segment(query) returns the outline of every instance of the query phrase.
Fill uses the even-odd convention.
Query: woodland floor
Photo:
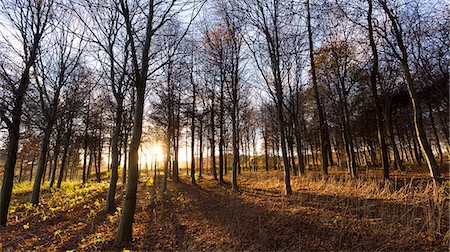
[[[376,183],[368,183],[333,179],[327,183],[313,177],[292,179],[293,195],[289,197],[283,195],[282,172],[246,172],[239,176],[239,192],[232,192],[228,182],[223,186],[209,176],[199,179],[197,185],[191,185],[187,177],[182,177],[179,183],[169,182],[169,193],[162,195],[160,191],[160,179],[153,185],[153,181],[140,183],[138,189],[138,203],[134,222],[133,244],[114,245],[114,237],[120,214],[120,207],[115,214],[108,215],[103,211],[108,182],[90,183],[84,186],[77,181],[65,183],[62,189],[57,191],[43,191],[40,205],[35,207],[28,203],[30,184],[26,182],[15,188],[8,227],[0,229],[0,250],[12,251],[21,250],[53,251],[81,250],[196,251],[339,251],[448,251],[448,206],[448,186],[440,195],[439,204],[430,204],[432,192],[419,193],[413,188],[423,186],[411,180],[412,175],[399,175],[389,189]],[[124,188],[120,183],[118,189],[119,199],[123,196]],[[432,216],[428,212],[437,213]]]

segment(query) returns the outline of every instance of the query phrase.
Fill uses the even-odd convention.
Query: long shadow
[[[74,223],[78,223],[80,221],[84,221],[89,210],[84,208],[85,202],[75,205],[71,212],[60,212],[55,215],[56,216],[41,222],[39,214],[31,216],[5,228],[0,230],[0,236],[5,237],[14,230],[19,237],[19,241],[16,237],[11,237],[10,241],[5,241],[4,248],[19,249],[24,249],[21,241],[32,236],[39,238],[31,244],[27,244],[26,246],[32,246],[28,249],[38,246],[40,246],[51,243],[59,238],[47,230],[50,227],[58,226],[59,229],[64,231]],[[104,191],[100,191],[90,197],[93,200],[102,197],[102,199],[106,195]],[[21,230],[22,226],[27,223],[31,223],[29,225],[31,226],[29,230]],[[97,219],[97,216],[93,217]],[[76,216],[79,218],[74,218]]]
[[[329,211],[337,215],[346,215],[358,219],[365,219],[379,221],[386,225],[395,224],[399,224],[403,227],[415,228],[417,232],[423,231],[427,226],[425,216],[431,212],[436,215],[438,210],[436,205],[432,206],[429,201],[420,203],[402,202],[391,200],[371,198],[364,198],[352,196],[320,194],[304,190],[296,191],[293,196],[288,198],[287,201],[289,204],[321,210]],[[264,189],[241,186],[244,191],[252,192],[251,195],[258,198],[264,198],[266,195],[273,198],[276,191]],[[441,234],[446,233],[449,222],[449,214],[443,214],[441,218],[441,230],[439,230]],[[413,178],[398,183],[399,187],[408,186],[408,184],[416,183],[416,186],[420,186],[420,178],[413,182]],[[448,207],[448,200],[446,200],[441,207],[444,212]]]
[[[161,187],[161,180],[160,178],[151,190],[152,194],[149,204],[146,209],[143,218],[149,218],[143,222],[143,228],[146,232],[145,237],[139,237],[140,241],[135,241],[133,249],[149,251],[186,251],[193,238],[186,231],[187,227],[182,224],[179,219],[179,213],[176,211],[177,207],[173,201],[172,185],[178,183],[171,183],[169,189],[166,193],[161,195],[155,189]]]
[[[295,213],[283,212],[283,209],[277,210],[270,210],[265,207],[246,200],[232,193],[221,193],[199,186],[193,186],[182,181],[176,186],[195,202],[194,209],[202,212],[210,223],[222,227],[225,232],[233,237],[233,241],[225,247],[230,250],[245,250],[268,251],[284,249],[288,251],[295,250],[302,250],[306,251],[317,250],[375,250],[379,249],[389,251],[407,250],[425,248],[430,248],[419,240],[414,240],[414,243],[396,242],[393,238],[383,235],[383,230],[375,230],[363,233],[356,228],[352,228],[351,223],[346,223],[340,220],[335,223],[324,220],[314,212],[302,211]],[[291,202],[291,204],[302,204],[299,202]],[[246,191],[252,189],[240,187]],[[386,239],[393,240],[386,244]],[[217,247],[214,249],[223,249],[223,247]],[[332,209],[336,212],[340,209]]]
[[[61,245],[60,249],[64,251],[71,250],[75,250],[79,247],[78,246],[82,241],[85,236],[91,234],[95,232],[97,226],[105,221],[108,214],[103,208],[101,211],[97,212],[97,213],[94,217],[89,219],[89,222],[93,225],[85,225],[85,227],[80,230],[78,230],[70,235],[70,239]],[[116,199],[116,206],[120,206],[122,199],[123,192],[117,194]],[[103,193],[102,198],[106,197],[106,193]],[[78,219],[77,222],[80,221],[85,221],[82,219]]]

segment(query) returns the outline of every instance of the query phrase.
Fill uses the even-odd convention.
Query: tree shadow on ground
[[[87,214],[89,213],[89,209],[85,209],[86,202],[83,202],[74,206],[70,212],[60,212],[54,213],[54,217],[51,217],[45,220],[41,220],[41,216],[39,214],[26,217],[15,223],[4,228],[0,229],[0,237],[4,238],[2,246],[6,248],[17,249],[29,249],[34,248],[48,244],[56,244],[60,243],[59,237],[48,230],[56,229],[62,232],[66,231],[75,224],[86,221]],[[89,198],[93,200],[104,198],[106,192],[100,191]],[[29,229],[24,229],[23,226],[29,223],[30,227]],[[97,219],[101,212],[100,212],[93,216],[93,219]],[[51,211],[48,209],[44,209],[44,211]],[[62,244],[60,245],[64,246],[66,245]]]
[[[194,218],[198,217],[207,219],[209,225],[221,227],[222,231],[229,235],[231,239],[228,244],[222,244],[211,249],[267,251],[278,250],[382,250],[390,251],[395,250],[410,250],[430,247],[415,236],[402,237],[402,232],[383,230],[382,225],[374,225],[372,229],[365,224],[344,217],[347,210],[339,209],[339,206],[327,209],[331,212],[321,217],[320,213],[321,202],[337,200],[329,197],[319,198],[315,196],[305,196],[310,198],[299,202],[295,195],[287,198],[275,191],[261,189],[255,190],[241,186],[241,191],[255,191],[268,197],[279,197],[286,205],[281,204],[269,208],[265,205],[257,204],[237,194],[226,190],[198,185],[194,186],[182,181],[174,186],[174,192],[186,192],[182,194],[190,198],[191,206],[189,212],[202,212],[197,215],[190,215]],[[296,212],[288,212],[289,205],[296,205],[302,207]],[[353,202],[358,199],[348,198],[339,200]],[[309,203],[303,206],[304,202],[312,202],[317,200],[319,205]],[[391,209],[400,207],[398,205],[390,205]]]

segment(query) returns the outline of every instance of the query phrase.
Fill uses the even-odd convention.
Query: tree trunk
[[[232,122],[232,134],[233,156],[232,177],[232,188],[233,192],[238,190],[237,183],[237,171],[239,167],[239,157],[240,159],[238,141],[239,141],[238,137],[237,128],[236,108],[236,104],[233,103],[232,114],[231,112]]]
[[[56,171],[58,162],[59,155],[61,144],[61,130],[58,130],[57,135],[56,144],[54,152],[54,156],[53,165],[51,173],[51,179],[50,183],[49,188],[52,188],[53,187],[56,175]]]
[[[211,149],[210,147],[211,154],[210,152],[211,160],[211,168],[214,180],[217,180],[216,159],[215,161],[215,144],[216,146],[215,139],[215,126],[214,109],[215,95],[213,91],[211,101],[210,121],[210,143]]]
[[[34,166],[36,157],[34,155],[33,158],[30,170],[30,175],[29,179],[30,183],[32,181]]]
[[[35,205],[39,204],[39,199],[41,182],[44,171],[44,167],[46,162],[46,159],[47,151],[53,126],[53,123],[48,123],[46,129],[45,129],[43,138],[41,142],[40,152],[39,156],[37,169],[31,196],[31,203]]]
[[[9,130],[7,154],[4,173],[2,183],[2,188],[0,196],[0,225],[5,227],[7,223],[7,218],[9,205],[11,198],[14,176],[14,170],[16,162],[17,156],[18,147],[19,139],[19,129],[21,112],[22,110],[20,105],[20,112],[19,117],[17,121],[17,125],[14,124]]]
[[[386,1],[380,1],[381,5],[391,21],[393,30],[401,55],[399,58],[401,62],[406,83],[408,91],[412,105],[414,113],[414,123],[417,139],[421,148],[423,154],[427,163],[432,179],[437,183],[440,176],[440,171],[433,154],[430,145],[429,145],[423,123],[422,110],[419,99],[416,92],[413,80],[411,76],[408,59],[408,54],[407,49],[403,41],[403,33],[401,27],[396,18],[392,12],[388,7]]]
[[[67,157],[68,159],[68,154],[71,140],[73,123],[73,119],[74,118],[70,117],[68,125],[68,129],[66,133],[67,134],[66,136],[64,150],[62,159],[61,163],[59,176],[57,184],[57,188],[60,188],[61,186],[63,175],[63,174],[65,170],[66,163],[68,163],[68,161],[66,162]],[[66,173],[67,175],[67,170],[69,169],[66,169]]]
[[[199,178],[202,178],[203,174],[203,118],[200,118],[199,131]]]
[[[332,167],[334,166],[333,154],[331,146],[331,140],[328,140],[328,150],[327,150],[329,162],[329,166]]]
[[[384,110],[386,122],[387,130],[389,134],[388,134],[393,151],[394,155],[394,166],[397,170],[404,171],[404,168],[402,160],[400,156],[396,142],[393,128],[392,123],[391,103],[390,99],[386,96],[385,103],[385,110]]]
[[[297,167],[295,161],[294,149],[293,136],[291,135],[289,136],[290,140],[288,142],[290,154],[292,163],[292,167],[293,175],[296,176],[298,175],[298,172]]]
[[[376,115],[378,136],[379,143],[381,148],[382,158],[383,175],[385,180],[389,180],[389,160],[387,147],[385,139],[385,131],[383,123],[383,118],[382,113],[381,102],[378,96],[377,86],[378,68],[378,53],[373,33],[372,18],[372,0],[368,0],[369,4],[368,16],[367,17],[368,21],[369,39],[370,44],[372,52],[373,61],[372,62],[372,67],[370,77],[371,89],[375,104]]]
[[[191,114],[192,112],[191,125],[191,167],[190,171],[191,179],[191,183],[195,185],[196,184],[195,173],[195,127],[196,107],[196,91],[197,93],[195,81],[193,79],[193,74],[192,72],[190,73],[191,83],[193,87],[193,96],[192,107]]]
[[[416,133],[413,133],[412,139],[413,145],[414,155],[417,162],[420,168],[421,166],[422,168],[422,159],[418,149],[418,145],[416,135]]]
[[[41,181],[40,182],[42,186],[45,181],[45,177],[47,169],[47,166],[49,166],[50,158],[50,150],[51,146],[50,149],[47,145],[47,150],[45,156],[45,162],[43,168]],[[49,144],[50,146],[50,141]]]
[[[124,165],[122,171],[122,183],[125,184],[126,182],[127,175],[128,157],[128,151],[127,153],[128,145],[128,131],[129,130],[125,131],[124,148],[124,155],[123,153],[124,159]]]
[[[103,124],[102,126],[103,116],[101,112],[100,117],[100,123],[99,132],[98,152],[98,156],[97,163],[98,161],[97,168],[98,166],[97,178],[97,182],[100,182],[101,180],[100,174],[101,172],[102,154],[103,141],[102,136],[102,132]]]
[[[166,145],[165,147],[166,149],[164,153],[165,157],[164,158],[164,163],[163,172],[164,172],[163,176],[162,193],[165,193],[167,190],[168,171],[170,160],[170,148],[171,150],[170,141],[170,129],[168,129],[166,135]]]
[[[328,175],[328,159],[327,152],[329,143],[328,130],[325,121],[323,108],[321,103],[319,91],[317,81],[315,64],[314,55],[314,48],[312,32],[311,24],[310,3],[311,1],[307,0],[306,5],[307,3],[307,27],[308,31],[309,51],[310,60],[311,68],[311,75],[313,83],[314,95],[318,111],[319,122],[320,134],[321,152],[322,162],[322,168],[325,179],[327,179]]]
[[[224,88],[224,80],[221,80],[220,87],[220,101],[219,128],[219,180],[220,184],[224,183],[223,177],[224,169],[224,144],[225,146],[224,139]]]
[[[89,121],[90,103],[90,99],[88,102],[87,108],[87,112],[85,122],[84,141],[84,148],[83,165],[83,169],[82,180],[83,184],[86,183],[88,174],[87,173],[87,164],[88,146],[88,133]]]
[[[177,134],[177,136],[174,136],[174,160],[173,175],[174,181],[178,181],[179,179],[179,138],[178,133]],[[177,129],[177,132],[180,130],[178,129]]]
[[[22,179],[23,167],[23,159],[21,159],[20,164],[19,177],[18,182],[20,183]]]
[[[438,151],[440,162],[439,166],[442,167],[443,161],[443,153],[441,148],[439,136],[437,130],[434,119],[431,103],[428,103],[428,107],[429,113],[430,121],[435,139],[436,139],[436,146]]]
[[[265,171],[268,172],[269,170],[269,163],[268,146],[268,141],[267,136],[266,134],[268,133],[265,133],[264,138],[264,148],[265,164]]]
[[[347,95],[345,89],[344,81],[341,77],[339,82],[341,87],[342,96],[340,97],[342,98],[341,102],[343,117],[344,137],[346,142],[346,148],[349,164],[349,172],[352,178],[356,178],[357,176],[357,168],[355,159],[355,155],[354,148],[352,132],[350,119],[350,115],[348,109]]]
[[[122,127],[123,105],[122,100],[119,98],[117,106],[115,122],[113,134],[111,140],[111,156],[112,160],[111,165],[111,174],[110,185],[107,193],[105,211],[109,213],[113,213],[116,209],[115,198],[117,183],[118,179],[119,155],[119,147],[118,149],[120,132]]]
[[[316,167],[317,161],[316,163],[314,152],[313,146],[311,143],[309,144],[311,155],[312,166],[315,167]]]
[[[53,151],[52,156],[51,154],[51,159],[49,154],[48,162],[51,163],[47,166],[49,166],[47,177],[47,181],[50,181],[51,179],[52,169],[55,158],[56,144],[53,145],[53,146],[49,148],[49,150],[52,149]],[[44,176],[44,181],[45,179],[46,174],[44,172],[43,178]],[[58,141],[58,139],[55,140]]]
[[[137,83],[136,88],[136,99],[135,104],[136,104],[131,142],[130,147],[128,169],[128,177],[127,186],[122,215],[120,220],[116,237],[116,242],[128,242],[132,240],[132,225],[134,221],[134,215],[136,204],[136,196],[138,180],[138,165],[139,159],[138,155],[142,132],[142,125],[145,96],[145,78],[142,83]]]
[[[224,147],[224,174],[227,175],[228,173],[228,148],[229,150],[228,142]]]
[[[304,175],[305,173],[305,169],[302,152],[302,145],[301,138],[300,134],[297,134],[296,137],[297,154],[298,158],[298,163],[300,175]]]
[[[290,170],[287,150],[286,145],[285,124],[284,120],[283,105],[283,100],[282,96],[281,83],[278,83],[277,98],[278,123],[278,127],[280,134],[280,139],[281,141],[280,146],[282,151],[284,166],[284,173],[285,191],[285,195],[291,195],[292,191],[290,183]]]

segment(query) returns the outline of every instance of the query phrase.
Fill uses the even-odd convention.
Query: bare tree
[[[133,131],[130,146],[128,166],[128,176],[126,196],[122,213],[116,237],[116,242],[129,242],[132,238],[132,226],[136,204],[136,197],[138,177],[138,155],[142,132],[142,126],[146,86],[148,77],[163,67],[168,61],[159,64],[150,70],[150,60],[158,54],[150,50],[157,31],[178,14],[182,10],[185,5],[177,3],[175,0],[167,2],[161,1],[151,1],[143,6],[138,2],[130,3],[124,0],[119,0],[120,10],[125,22],[126,31],[130,45],[130,50],[134,82],[134,87],[136,91],[135,109],[133,123]],[[144,20],[144,24],[137,25],[135,19]],[[198,9],[194,8],[194,11],[198,13]],[[141,25],[146,28],[140,30]],[[133,4],[132,8],[129,4]]]
[[[47,51],[45,55],[41,54],[35,65],[35,80],[39,96],[40,105],[45,122],[43,135],[35,178],[31,198],[31,203],[38,204],[39,202],[40,187],[47,160],[46,157],[50,140],[54,125],[58,117],[58,111],[60,103],[60,96],[64,88],[72,78],[75,71],[80,65],[80,60],[82,53],[82,47],[74,43],[74,36],[70,34],[68,27],[62,26],[55,29],[49,39],[48,44],[52,51],[48,48],[42,48]]]
[[[18,52],[18,59],[22,60],[17,65],[11,61],[9,65],[2,64],[1,69],[1,76],[11,92],[10,100],[6,97],[0,99],[0,118],[6,123],[8,130],[8,141],[7,154],[0,198],[0,226],[6,226],[8,210],[13,186],[14,170],[16,163],[19,139],[19,134],[22,112],[22,106],[30,81],[30,73],[38,55],[41,41],[44,35],[53,11],[53,1],[44,1],[24,0],[22,1],[2,1],[0,4],[0,14],[9,24],[13,30],[10,30],[12,40],[6,41],[10,46],[12,52]],[[13,45],[14,41],[21,43],[22,47],[17,51]],[[4,39],[9,35],[2,34]]]
[[[283,90],[282,67],[281,69],[282,59],[282,37],[284,32],[287,32],[287,24],[291,21],[293,16],[290,7],[293,3],[277,1],[273,1],[266,3],[256,0],[251,0],[243,2],[242,10],[245,14],[248,21],[256,30],[262,38],[257,37],[248,39],[246,44],[249,44],[258,68],[264,79],[267,85],[273,84],[275,90],[268,89],[276,103],[278,124],[278,128],[280,136],[280,145],[283,157],[285,190],[286,195],[292,194],[290,182],[290,164],[286,144],[286,124],[284,116],[285,110],[285,104]],[[270,63],[270,77],[267,73],[258,54],[257,50],[261,49],[268,59]],[[264,41],[264,49],[257,47]]]
[[[403,71],[405,81],[413,108],[414,116],[414,125],[417,138],[426,161],[431,175],[435,182],[440,178],[440,171],[435,159],[427,138],[423,123],[422,108],[416,90],[411,72],[407,47],[404,41],[404,33],[400,17],[399,18],[398,9],[396,12],[387,0],[380,0],[378,1],[391,23],[391,30],[394,41],[393,42],[387,33],[382,35],[391,46],[392,51],[401,64]]]
[[[311,17],[310,2],[311,1],[307,0],[306,4],[307,12],[307,28],[308,32],[309,52],[311,68],[311,77],[314,91],[314,95],[316,103],[319,120],[320,139],[321,147],[321,162],[323,173],[326,179],[328,176],[328,151],[330,148],[328,128],[325,118],[324,114],[324,110],[322,105],[319,91],[317,81],[315,62],[314,53],[314,44],[312,27],[311,22]]]

